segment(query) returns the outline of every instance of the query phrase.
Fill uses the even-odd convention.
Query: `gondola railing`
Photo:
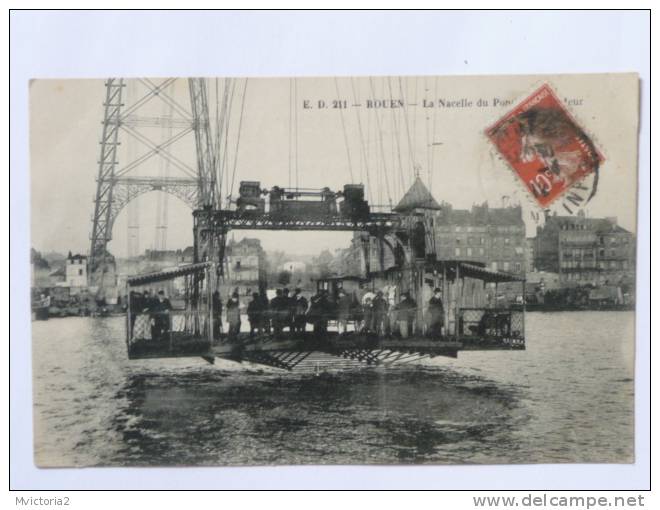
[[[479,345],[508,346],[512,348],[524,348],[525,344],[524,329],[524,313],[523,309],[505,308],[459,308],[456,335],[461,341]]]
[[[172,310],[167,312],[151,312],[139,313],[131,316],[128,326],[128,352],[130,358],[183,355],[192,355],[207,351],[211,346],[211,323],[209,314],[205,311],[177,310]]]

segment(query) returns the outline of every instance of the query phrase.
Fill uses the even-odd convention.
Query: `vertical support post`
[[[379,231],[377,239],[378,239],[379,257],[379,276],[382,277],[384,273],[384,244],[383,235],[381,231]]]
[[[112,207],[115,170],[117,163],[118,134],[121,122],[122,96],[122,91],[125,85],[122,78],[108,78],[105,83],[106,89],[106,96],[104,104],[104,115],[102,133],[100,144],[101,148],[98,164],[97,187],[94,203],[94,211],[89,259],[88,281],[90,285],[102,287],[108,261],[107,243],[111,240],[112,228],[114,220]]]
[[[363,236],[361,239],[363,254],[365,262],[365,275],[368,279],[371,271],[370,264],[370,242],[371,236],[367,234],[366,241]]]
[[[205,78],[189,78],[189,84],[197,157],[197,165],[200,205],[205,206],[220,207],[220,191],[217,176],[217,157],[214,151],[209,116],[206,83]]]
[[[525,336],[526,302],[526,281],[524,278],[522,282],[523,293],[522,316],[522,322],[521,331],[523,343],[524,346],[526,342]]]
[[[449,333],[449,313],[451,305],[449,298],[447,275],[446,264],[443,260],[442,265],[442,282],[443,298],[445,306],[444,307],[444,315],[445,333],[448,337]]]
[[[455,303],[455,338],[458,342],[458,337],[460,328],[459,326],[461,321],[462,315],[461,306],[462,290],[460,280],[460,263],[456,261],[455,266],[455,286],[456,290]]]
[[[126,337],[127,352],[130,356],[130,346],[132,338],[133,329],[131,325],[131,296],[130,287],[127,283],[126,287],[127,291],[127,297],[126,301],[127,303],[126,326],[126,332],[127,336]]]
[[[207,304],[206,309],[207,313],[208,337],[211,346],[213,342],[213,332],[214,328],[213,317],[213,299],[212,294],[214,290],[210,284],[210,278],[211,274],[217,274],[217,266],[215,262],[207,270],[209,274],[207,278]]]

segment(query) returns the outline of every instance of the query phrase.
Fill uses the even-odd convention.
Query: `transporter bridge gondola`
[[[439,208],[419,179],[395,209],[388,213],[374,213],[366,202],[362,185],[345,185],[342,191],[274,188],[267,192],[257,181],[242,181],[235,209],[202,208],[194,212],[194,264],[127,279],[128,311],[126,325],[129,359],[198,356],[212,363],[216,358],[267,365],[288,370],[303,368],[322,356],[326,366],[334,359],[337,366],[361,366],[409,363],[437,356],[456,357],[461,350],[525,350],[524,307],[524,277],[486,268],[484,264],[469,260],[439,260],[433,236],[433,209]],[[226,296],[220,296],[221,282],[226,287],[224,268],[226,234],[233,229],[272,230],[336,230],[360,232],[365,275],[330,276],[317,279],[315,293],[304,297],[310,306],[302,312],[285,300],[267,304],[263,295],[249,318],[246,309],[251,296],[240,296],[232,317],[240,316],[242,328],[227,329]],[[377,268],[370,267],[372,239],[377,241],[380,260]],[[497,286],[504,286],[521,300],[502,300]],[[429,303],[438,288],[442,303],[431,311]],[[389,248],[390,265],[386,267],[384,253]],[[257,327],[246,329],[250,319]]]
[[[328,305],[323,307],[324,332],[314,331],[319,311],[308,308],[304,331],[295,331],[291,324],[285,325],[279,333],[265,329],[253,335],[244,330],[232,337],[217,322],[221,318],[213,313],[213,297],[207,285],[216,269],[212,263],[196,264],[128,279],[127,348],[130,359],[165,357],[201,357],[211,362],[216,358],[242,362],[246,361],[289,370],[305,366],[305,360],[314,359],[319,353],[336,358],[339,366],[342,358],[356,361],[365,366],[409,363],[437,356],[456,357],[459,351],[492,350],[525,350],[524,305],[501,306],[488,301],[497,294],[497,285],[501,283],[524,285],[524,280],[513,275],[490,270],[473,263],[454,261],[437,261],[421,266],[422,271],[409,274],[394,270],[370,279],[351,277],[330,277],[317,281],[317,294],[325,289],[328,293]],[[442,288],[445,299],[445,327],[440,335],[430,334],[426,299],[434,288]],[[384,327],[381,331],[367,321],[369,302],[363,298],[370,293],[374,294],[380,289],[385,289],[388,308]],[[410,293],[417,305],[411,320],[410,333],[405,335],[396,304],[404,293]],[[351,298],[351,309],[345,329],[339,332],[340,313],[337,306],[338,288]],[[160,291],[170,296],[171,307],[158,305]],[[421,284],[416,293],[409,277],[418,279]],[[152,299],[154,304],[148,305],[144,299]],[[247,318],[243,313],[242,322],[247,324]]]

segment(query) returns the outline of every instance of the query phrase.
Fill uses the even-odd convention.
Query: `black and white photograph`
[[[291,77],[109,77],[101,79],[36,78],[29,83],[31,332],[34,462],[38,468],[315,465],[628,464],[635,462],[635,350],[638,153],[640,76],[630,73],[450,76],[430,75]]]

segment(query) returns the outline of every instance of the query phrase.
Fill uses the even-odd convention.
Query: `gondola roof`
[[[525,278],[521,276],[505,272],[491,270],[486,268],[469,263],[461,262],[459,265],[459,275],[479,279],[491,283],[525,281]]]
[[[202,273],[207,268],[211,266],[211,262],[203,262],[201,263],[191,264],[157,272],[149,273],[141,275],[135,275],[127,278],[127,283],[132,286],[147,285],[153,283],[170,280],[174,278],[189,275]]]
[[[322,277],[314,279],[317,281],[351,281],[366,282],[370,280],[361,276],[353,275],[331,275],[333,276]]]
[[[524,276],[514,274],[500,271],[496,271],[486,268],[485,264],[476,261],[454,260],[427,260],[424,267],[428,270],[434,270],[441,273],[446,270],[448,280],[454,280],[458,274],[459,277],[467,277],[481,280],[488,283],[515,282],[521,282],[525,281]],[[383,272],[387,275],[401,271],[400,267],[390,267]],[[377,275],[379,272],[372,272],[371,275]]]

